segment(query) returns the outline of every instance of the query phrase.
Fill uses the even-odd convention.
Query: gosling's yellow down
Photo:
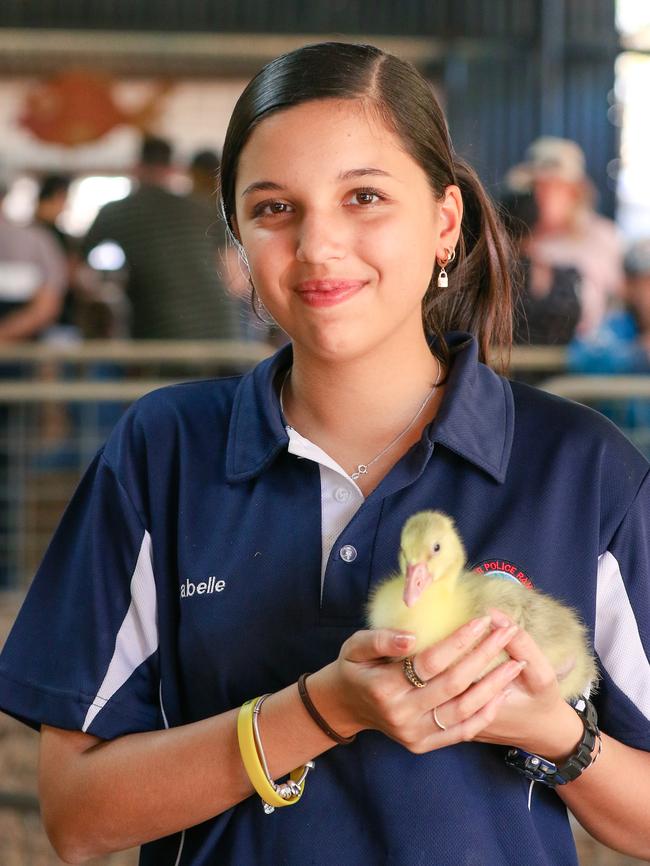
[[[442,512],[424,511],[412,516],[403,526],[399,556],[400,572],[380,584],[371,596],[367,612],[371,628],[388,628],[411,631],[417,636],[413,654],[442,639],[472,618],[487,614],[490,608],[498,608],[532,636],[556,671],[562,696],[567,700],[574,700],[588,692],[597,679],[597,671],[584,626],[571,608],[541,592],[501,578],[486,576],[465,570],[466,554],[453,520]],[[508,656],[504,651],[481,675],[501,663]]]

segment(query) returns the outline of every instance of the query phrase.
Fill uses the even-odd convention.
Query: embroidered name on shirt
[[[207,581],[197,583],[191,582],[188,578],[180,588],[180,598],[187,598],[196,595],[210,594],[222,592],[226,586],[225,580],[216,578],[216,576],[210,576]]]

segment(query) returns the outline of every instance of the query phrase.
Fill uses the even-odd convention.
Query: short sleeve
[[[634,500],[604,553],[599,557],[595,633],[595,648],[600,664],[601,680],[595,700],[603,730],[630,746],[650,751],[650,472],[645,478]]]
[[[131,498],[101,452],[90,466],[68,506],[37,573],[0,657],[0,709],[34,727],[45,724],[67,729],[82,730],[106,739],[129,733],[162,727],[159,694],[157,609],[150,536]]]

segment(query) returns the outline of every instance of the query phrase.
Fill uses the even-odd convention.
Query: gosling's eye
[[[441,547],[440,543],[435,543],[432,547],[432,552],[435,553],[439,552],[441,548]]]

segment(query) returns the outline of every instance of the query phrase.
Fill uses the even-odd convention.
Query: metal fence
[[[63,510],[83,472],[125,408],[144,393],[172,382],[242,372],[270,354],[273,348],[261,343],[172,343],[102,341],[70,346],[37,344],[0,348],[0,587],[25,586],[33,574]],[[646,454],[650,454],[650,377],[570,377],[559,375],[565,364],[565,350],[553,347],[515,348],[512,359],[512,376],[537,381],[547,390],[597,407],[609,414]],[[646,415],[648,423],[626,427],[631,405]],[[13,371],[13,379],[2,379],[2,369]]]
[[[267,344],[229,342],[191,343],[99,341],[77,345],[35,344],[0,347],[0,587],[23,586],[30,580],[62,512],[81,475],[125,408],[141,395],[171,382],[240,373],[270,354],[272,350]]]

